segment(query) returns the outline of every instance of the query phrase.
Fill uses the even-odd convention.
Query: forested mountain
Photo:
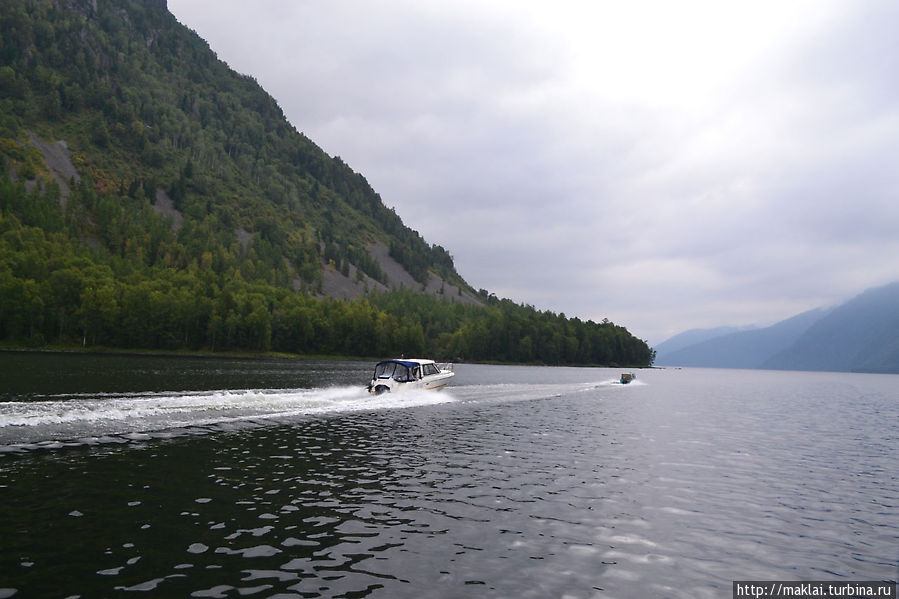
[[[22,142],[24,129],[32,131],[33,146],[41,139],[66,141],[78,175],[88,178],[88,188],[117,200],[131,200],[133,213],[152,205],[190,228],[177,236],[190,249],[233,252],[235,242],[241,241],[270,282],[283,282],[295,277],[313,289],[321,288],[320,257],[342,269],[347,261],[375,281],[386,282],[385,275],[365,250],[364,243],[380,239],[417,282],[426,283],[430,269],[451,282],[461,282],[445,249],[429,245],[387,208],[366,181],[338,158],[332,159],[287,122],[276,102],[250,77],[237,74],[216,58],[206,43],[175,20],[162,1],[127,2],[9,0],[3,10],[0,86],[4,99],[4,135]],[[96,233],[109,237],[115,250],[127,253],[128,223],[110,223],[110,206],[85,206],[88,212],[75,217],[101,217]],[[41,157],[30,148],[8,146],[6,154],[30,178],[64,169],[41,169]],[[187,257],[173,255],[131,237],[131,251],[141,250],[145,261],[159,257],[186,267]],[[68,176],[59,181],[66,196]],[[73,210],[86,202],[79,194]]]
[[[583,322],[498,299],[484,290],[474,291],[456,272],[451,255],[442,247],[429,244],[384,204],[362,175],[324,152],[288,122],[275,101],[251,77],[232,72],[196,34],[178,23],[161,0],[5,0],[0,19],[0,340],[11,346],[57,344],[129,348],[278,351],[359,355],[418,354],[472,359],[597,364],[649,364],[653,354],[646,344],[612,323]]]
[[[727,334],[670,352],[658,352],[659,365],[855,372],[899,373],[899,282],[884,286],[868,290],[851,300],[835,308],[814,310],[798,315],[766,328]]]

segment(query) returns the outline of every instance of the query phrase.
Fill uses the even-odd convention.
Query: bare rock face
[[[72,161],[71,154],[66,142],[62,140],[53,143],[44,141],[29,130],[28,136],[31,143],[41,152],[53,178],[59,184],[63,203],[71,191],[69,184],[72,180],[76,182],[80,180],[80,176]]]
[[[449,301],[480,305],[480,301],[469,293],[450,283],[445,282],[442,278],[430,272],[427,285],[423,285],[415,280],[389,253],[389,248],[380,241],[368,245],[368,252],[376,261],[387,277],[387,286],[363,274],[356,274],[356,266],[350,265],[349,275],[345,276],[327,264],[323,265],[323,277],[322,296],[349,299],[361,296],[370,290],[385,291],[389,289],[404,287],[412,289],[419,289],[428,294],[443,298]]]
[[[172,228],[176,231],[180,230],[183,220],[183,215],[174,205],[173,201],[163,189],[157,189],[153,207],[156,212],[163,216],[169,216],[172,220]]]

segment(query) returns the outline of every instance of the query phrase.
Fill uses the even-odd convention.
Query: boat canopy
[[[378,363],[375,368],[374,379],[382,378],[387,379],[392,378],[400,382],[407,382],[416,379],[412,372],[421,365],[417,362],[413,362],[404,360],[387,360]]]
[[[379,363],[378,366],[385,364],[393,363],[400,364],[409,368],[413,368],[420,365],[420,363],[416,361],[405,360],[401,359],[393,359],[389,360],[386,360]]]

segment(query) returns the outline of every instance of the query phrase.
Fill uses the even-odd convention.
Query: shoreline
[[[36,348],[32,347],[0,346],[0,354],[8,352],[29,353],[126,356],[159,357],[188,357],[208,359],[225,359],[258,360],[268,359],[289,360],[378,361],[383,357],[307,354],[294,354],[279,352],[214,352],[207,350],[150,350],[96,347],[90,348],[75,346],[48,346]],[[626,369],[632,370],[659,369],[665,368],[651,365],[647,366],[582,364],[556,364],[458,360],[451,362],[504,366],[555,367]]]

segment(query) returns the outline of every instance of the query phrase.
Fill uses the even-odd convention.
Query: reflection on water
[[[642,385],[613,386],[613,372],[587,369],[511,369],[459,365],[456,384],[440,403],[375,406],[367,410],[284,415],[258,422],[253,428],[201,427],[177,437],[136,436],[124,442],[0,455],[0,573],[0,585],[15,597],[73,596],[270,597],[724,597],[735,579],[894,579],[899,533],[899,490],[896,436],[896,377],[720,371],[650,371],[638,373]]]
[[[53,395],[195,391],[272,388],[276,389],[365,384],[373,366],[368,363],[356,361],[271,359],[245,358],[67,353],[0,352],[0,374],[4,383],[0,388],[0,400],[18,400]]]

